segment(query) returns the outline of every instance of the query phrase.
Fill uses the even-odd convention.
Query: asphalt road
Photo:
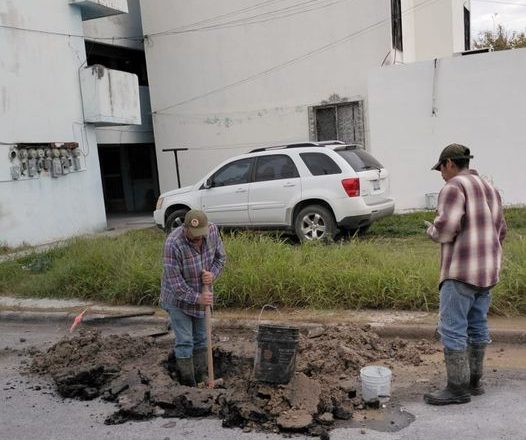
[[[211,419],[165,419],[159,418],[144,422],[130,422],[121,425],[107,426],[102,421],[115,410],[114,405],[97,400],[86,402],[64,399],[56,395],[50,383],[44,379],[21,374],[20,369],[28,359],[22,351],[32,346],[43,348],[48,347],[68,332],[65,324],[33,324],[25,322],[0,322],[0,439],[47,440],[96,440],[111,439],[144,440],[208,439],[219,440],[276,440],[284,438],[279,434],[256,433],[244,433],[238,429],[223,429],[219,420]],[[474,398],[470,404],[442,407],[433,407],[424,404],[419,397],[401,403],[404,409],[416,418],[409,426],[397,432],[379,432],[370,427],[340,428],[330,431],[330,438],[334,440],[364,439],[387,440],[455,439],[470,440],[526,440],[526,365],[509,362],[514,368],[498,368],[498,374],[493,374],[485,395]],[[158,331],[160,328],[135,325],[102,328],[104,333],[128,332],[137,334]],[[519,359],[524,359],[526,345],[513,348]],[[312,437],[292,436],[298,439],[306,439]]]

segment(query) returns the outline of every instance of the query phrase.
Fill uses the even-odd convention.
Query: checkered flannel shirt
[[[432,225],[428,228],[427,233],[432,240],[441,243],[441,262],[440,285],[447,279],[457,280],[478,287],[485,288],[492,287],[498,282],[502,258],[502,243],[507,232],[507,228],[503,215],[502,203],[499,193],[474,170],[465,170],[449,180],[438,195],[437,215]]]
[[[164,245],[163,266],[163,273],[161,287],[160,302],[178,307],[185,313],[191,316],[200,318],[204,316],[204,306],[195,303],[202,289],[202,270],[212,271],[215,280],[222,273],[226,259],[224,248],[217,226],[209,223],[209,233],[203,240],[202,250],[196,250],[186,236],[184,226],[177,227],[168,237]]]

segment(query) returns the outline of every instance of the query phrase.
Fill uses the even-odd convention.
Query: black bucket
[[[255,379],[259,381],[278,384],[285,384],[289,382],[295,371],[299,329],[295,327],[272,325],[259,325],[257,337],[257,349],[254,368]]]

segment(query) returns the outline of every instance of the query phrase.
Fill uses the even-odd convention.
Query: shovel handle
[[[213,355],[212,350],[212,336],[211,309],[210,305],[205,305],[205,320],[207,336],[207,340],[208,372],[209,383],[213,383],[214,381]],[[209,291],[208,285],[204,285],[202,291],[205,292]]]

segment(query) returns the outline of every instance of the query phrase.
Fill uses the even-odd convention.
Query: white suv
[[[166,192],[160,195],[154,215],[155,223],[168,232],[182,223],[186,212],[190,209],[200,209],[205,211],[210,221],[224,227],[272,228],[293,231],[301,240],[332,239],[339,230],[365,229],[376,219],[392,214],[394,210],[394,202],[389,196],[388,172],[376,159],[358,145],[347,145],[338,141],[324,141],[260,148],[228,160],[219,165],[194,185]]]

